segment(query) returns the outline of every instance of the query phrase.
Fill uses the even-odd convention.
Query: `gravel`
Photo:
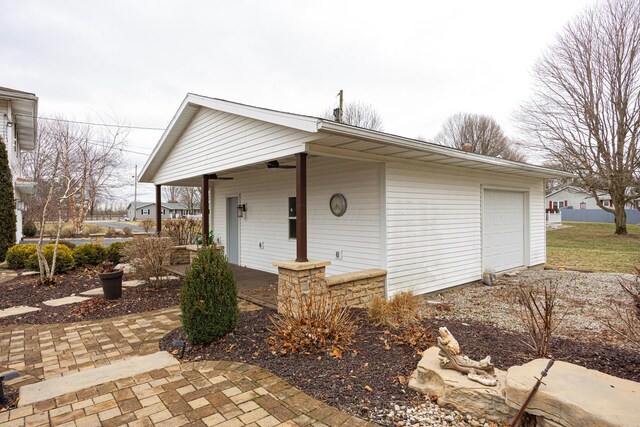
[[[614,315],[610,304],[615,303],[631,307],[631,301],[620,286],[620,280],[633,280],[634,276],[626,274],[608,273],[587,273],[571,271],[558,271],[534,269],[529,269],[510,275],[499,276],[495,286],[485,286],[480,282],[449,290],[427,297],[434,304],[429,304],[436,317],[443,315],[436,308],[447,307],[446,319],[471,320],[491,324],[501,329],[524,332],[516,297],[516,286],[521,285],[531,285],[535,288],[541,288],[543,284],[552,282],[558,284],[557,311],[559,318],[564,317],[555,336],[586,341],[604,341],[622,347],[626,345],[618,336],[611,333],[603,324],[601,320],[607,318],[612,319]]]
[[[467,414],[466,416],[456,410],[452,410],[439,406],[432,402],[428,402],[414,406],[406,406],[394,405],[393,409],[382,409],[374,408],[370,415],[370,420],[382,425],[402,426],[431,427],[451,426],[452,427],[465,427],[469,426],[476,427],[496,427],[495,423],[489,422],[484,419],[477,419]]]

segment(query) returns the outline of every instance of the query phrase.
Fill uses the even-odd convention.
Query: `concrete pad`
[[[80,295],[87,295],[92,296],[99,295],[103,295],[103,290],[100,286],[99,288],[89,289],[91,290],[85,291],[80,293]]]
[[[20,276],[28,276],[39,275],[40,273],[36,271],[25,271],[20,274]]]
[[[622,379],[566,362],[556,361],[538,392],[528,406],[527,412],[563,426],[640,426],[640,383]],[[520,406],[526,399],[536,380],[547,364],[548,359],[537,359],[524,365],[509,368],[507,372],[506,385],[506,403],[514,408]]]
[[[20,388],[20,397],[18,406],[26,406],[31,404],[60,396],[94,386],[134,376],[154,370],[180,364],[181,363],[165,350],[148,355],[135,357],[92,369],[78,372],[72,372],[62,376],[27,385]]]
[[[35,311],[41,310],[40,308],[27,306],[15,306],[4,309],[0,310],[0,318],[3,318],[11,316],[23,314]]]
[[[49,306],[56,307],[64,305],[72,304],[85,301],[91,298],[87,297],[73,296],[66,297],[44,301],[42,303]]]
[[[128,281],[123,281],[122,285],[125,287],[136,287],[141,285],[145,283],[143,280],[126,280]]]

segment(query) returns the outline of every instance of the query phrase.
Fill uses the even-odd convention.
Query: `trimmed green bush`
[[[58,248],[56,264],[56,273],[63,273],[68,271],[74,267],[75,263],[71,249],[63,245],[58,244]],[[37,254],[35,253],[28,257],[25,267],[33,271],[39,271],[39,264]],[[51,243],[43,246],[42,248],[45,258],[51,267],[53,255],[55,245]]]
[[[25,220],[27,221],[23,221],[23,235],[26,237],[32,237],[36,236],[37,233],[37,229],[35,223],[31,220]]]
[[[0,137],[0,229],[0,262],[4,261],[8,249],[16,243],[16,215],[15,213],[16,207],[13,188],[13,183],[11,171],[9,167],[8,154],[5,143]]]
[[[78,246],[73,249],[73,259],[77,265],[90,265],[95,266],[100,264],[104,261],[106,256],[104,247],[97,244],[83,244]]]
[[[68,247],[69,249],[73,250],[77,246],[75,243],[65,240],[59,240],[59,245],[64,245]]]
[[[121,258],[123,258],[124,254],[124,250],[125,244],[122,242],[114,242],[107,247],[105,253],[105,259],[115,264],[119,263]]]
[[[194,344],[208,343],[235,329],[238,317],[237,288],[233,273],[227,261],[221,251],[212,246],[208,246],[199,250],[197,256],[186,271],[184,283],[181,290],[180,297],[183,328],[189,341]]]
[[[12,269],[20,269],[25,268],[26,263],[30,256],[36,253],[36,244],[19,244],[13,246],[9,248],[6,254],[6,259],[8,267]]]

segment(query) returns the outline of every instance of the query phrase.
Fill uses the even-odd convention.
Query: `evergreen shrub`
[[[105,251],[105,260],[113,263],[117,265],[124,256],[124,250],[125,244],[122,242],[114,242],[107,247]]]
[[[4,140],[0,137],[0,262],[4,261],[8,249],[16,243],[16,208],[12,176],[8,159],[8,154]]]
[[[106,253],[105,249],[103,246],[96,244],[83,244],[78,246],[73,249],[73,257],[76,264],[81,265],[90,265],[95,266],[100,264],[105,261]]]
[[[55,273],[63,273],[72,269],[75,265],[75,263],[71,249],[64,245],[59,244],[58,248]],[[51,268],[55,244],[51,243],[43,246],[42,248],[45,258]],[[37,254],[35,253],[28,257],[25,267],[33,271],[39,271],[39,264]]]
[[[6,256],[7,266],[12,269],[20,269],[25,268],[26,263],[30,256],[36,253],[36,244],[19,244],[13,246],[7,251]]]
[[[183,328],[189,341],[194,344],[208,343],[234,330],[237,324],[238,313],[237,288],[233,273],[221,250],[217,249],[213,246],[208,246],[199,250],[197,256],[186,271],[184,283],[180,295]]]

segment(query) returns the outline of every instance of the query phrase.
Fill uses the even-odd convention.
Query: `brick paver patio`
[[[361,426],[370,424],[314,399],[265,370],[261,368],[238,362],[207,361],[186,363],[99,385],[44,401],[0,413],[0,426],[17,426],[63,425],[68,426],[111,426],[120,425],[139,426],[158,425],[175,426],[186,425],[232,427],[307,426]],[[114,361],[157,352],[159,338],[180,324],[178,307],[116,318],[70,324],[38,325],[21,325],[2,328],[0,332],[0,372],[17,369],[22,375],[8,383],[16,387],[62,375],[67,372],[84,370],[113,363]],[[242,309],[254,309],[251,305],[244,303]]]

